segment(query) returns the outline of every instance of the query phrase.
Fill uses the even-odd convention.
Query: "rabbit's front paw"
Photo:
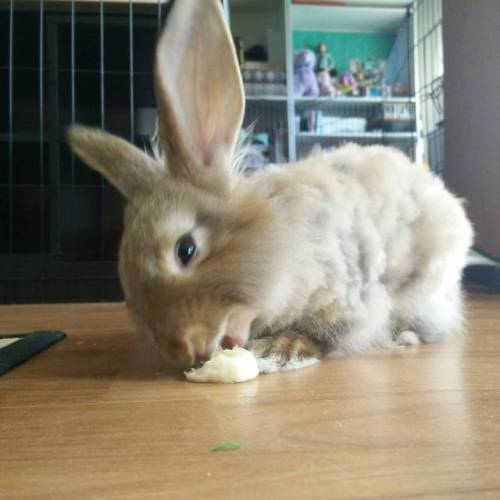
[[[290,371],[306,367],[318,362],[322,354],[319,345],[307,337],[293,332],[285,332],[252,340],[248,343],[247,348],[252,351],[256,358],[260,373],[269,373],[283,371]]]

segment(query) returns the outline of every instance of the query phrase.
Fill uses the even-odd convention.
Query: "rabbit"
[[[167,361],[184,369],[209,358],[219,347],[245,346],[255,354],[262,374],[306,367],[325,358],[373,349],[439,341],[464,329],[461,275],[474,234],[461,202],[432,173],[411,163],[403,153],[389,147],[348,144],[337,149],[317,151],[304,160],[282,166],[275,165],[246,176],[238,166],[238,138],[244,111],[244,92],[235,53],[219,0],[176,0],[157,44],[154,81],[159,109],[159,137],[166,160],[154,158],[125,141],[104,131],[73,125],[68,132],[68,142],[76,155],[107,178],[127,200],[119,258],[119,271],[128,309],[139,331],[152,338]]]

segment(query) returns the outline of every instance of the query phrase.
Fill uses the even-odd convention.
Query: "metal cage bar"
[[[40,186],[40,245],[42,252],[45,246],[45,234],[44,213],[45,209],[44,196],[45,196],[44,187],[45,178],[44,171],[44,137],[45,133],[44,126],[45,111],[44,100],[44,0],[40,0],[40,5],[39,38],[39,72],[38,92],[39,106],[39,164]]]
[[[13,173],[13,122],[14,80],[13,72],[14,62],[14,0],[10,0],[9,5],[9,41],[8,64],[8,87],[9,91],[8,102],[8,182],[9,186],[8,193],[8,245],[9,253],[13,254],[13,243],[14,227],[13,220],[14,204]]]
[[[442,175],[444,167],[444,125],[443,102],[443,77],[444,73],[443,62],[442,27],[442,0],[415,0],[413,4],[413,20],[414,38],[412,47],[416,77],[416,87],[415,91],[420,134],[419,141],[419,148],[421,161],[427,164],[437,175]]]
[[[128,5],[129,9],[128,11],[129,33],[129,99],[130,121],[130,140],[132,143],[135,142],[135,127],[134,104],[134,50],[134,36],[133,13],[133,4],[132,0],[129,0]]]

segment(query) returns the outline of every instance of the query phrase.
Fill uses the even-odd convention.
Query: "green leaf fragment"
[[[237,443],[234,443],[227,441],[217,445],[212,448],[211,447],[211,452],[216,452],[229,450],[233,450],[240,449],[241,445]]]

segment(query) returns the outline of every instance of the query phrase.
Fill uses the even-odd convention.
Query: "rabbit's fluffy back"
[[[375,345],[388,345],[396,329],[415,328],[417,323],[427,319],[425,312],[432,298],[436,300],[431,327],[441,328],[440,314],[445,321],[446,332],[438,332],[439,337],[457,330],[461,326],[460,276],[472,238],[472,231],[460,201],[446,190],[441,181],[428,172],[412,164],[405,155],[393,149],[381,146],[362,147],[351,144],[336,150],[319,152],[305,160],[284,168],[274,167],[242,182],[238,191],[253,190],[262,192],[280,215],[281,237],[285,234],[288,240],[275,281],[283,285],[274,287],[273,292],[280,295],[280,300],[264,295],[270,304],[277,305],[274,310],[268,311],[264,322],[274,329],[320,314],[329,316],[331,322],[342,320],[360,324],[359,332],[345,339],[344,350],[356,350]],[[365,321],[370,323],[371,328],[366,328]]]

